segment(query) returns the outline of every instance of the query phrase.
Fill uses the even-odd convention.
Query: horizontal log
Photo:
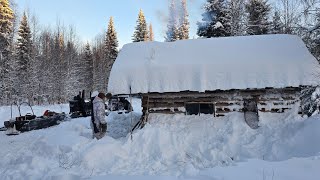
[[[271,110],[267,110],[264,108],[258,109],[259,112],[263,112],[276,113],[282,113],[286,111],[286,110],[290,110],[292,108],[278,108],[280,109],[272,108]]]
[[[146,105],[148,104],[143,104],[142,107],[145,108],[159,108],[168,107],[168,108],[175,107],[173,108],[177,107],[175,108],[181,107],[185,107],[185,104],[183,103],[176,103],[172,104],[166,103],[149,103],[151,104]]]
[[[170,97],[164,98],[166,97],[159,98],[155,98],[143,99],[142,102],[145,103],[150,102],[148,103],[155,102],[202,102],[200,101],[207,102],[211,102],[216,101],[214,102],[221,101],[230,101],[230,98],[226,97],[198,97],[194,96],[192,97]],[[235,98],[231,100],[237,100],[236,98]],[[238,99],[238,100],[242,100],[243,99]]]
[[[158,110],[156,111],[149,111],[149,113],[156,113],[171,114],[185,114],[185,112],[179,111],[173,111],[175,112],[168,110]]]
[[[181,97],[177,98],[171,97],[164,98],[166,97],[156,98],[146,98],[142,99],[142,104],[153,103],[166,102],[166,103],[185,102],[205,102],[224,103],[230,103],[228,104],[235,102],[243,102],[244,98],[245,99],[247,98],[241,97],[231,98],[226,96],[224,97],[198,97],[195,96],[191,97]],[[288,97],[284,99],[283,98],[279,98],[271,97],[270,98],[266,97],[261,97],[257,98],[257,102],[259,103],[261,102],[262,103],[270,101],[275,101],[282,102],[288,100],[294,100],[298,101],[299,100],[298,97],[292,96],[293,97]]]
[[[168,96],[172,97],[181,96],[192,96],[196,95],[200,97],[215,95],[217,96],[224,95],[243,95],[241,96],[248,95],[254,95],[275,94],[294,94],[300,92],[301,88],[291,87],[287,87],[289,88],[269,89],[251,89],[241,90],[237,89],[227,90],[222,90],[210,91],[202,92],[190,91],[176,92],[156,93],[148,93],[142,94],[142,96],[157,97],[163,97]]]

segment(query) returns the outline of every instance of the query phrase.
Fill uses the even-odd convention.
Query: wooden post
[[[130,111],[131,125],[131,133],[130,131],[131,135],[131,141],[133,140],[132,131],[133,133],[132,129],[132,125],[133,127],[132,122],[132,98],[131,85],[130,87]]]

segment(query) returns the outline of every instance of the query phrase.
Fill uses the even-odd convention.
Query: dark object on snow
[[[86,102],[85,99],[85,92],[83,89],[82,94],[80,91],[79,94],[76,96],[75,96],[73,100],[69,101],[70,110],[71,118],[75,118],[84,117],[90,116],[92,111],[92,105],[91,101]]]
[[[244,115],[245,121],[248,125],[250,128],[255,129],[259,128],[259,124],[258,126],[259,121],[258,110],[257,106],[257,102],[255,100],[251,99],[248,99],[244,100]]]
[[[0,131],[6,131],[8,129],[4,127],[2,127],[1,126]]]
[[[65,113],[57,113],[52,111],[46,110],[43,116],[37,117],[34,114],[32,107],[28,103],[22,103],[18,108],[19,112],[19,116],[15,118],[12,117],[12,105],[11,108],[11,119],[8,121],[4,121],[4,125],[7,130],[6,134],[9,135],[17,135],[21,133],[19,132],[24,132],[34,130],[46,128],[53,126],[58,124],[66,118]],[[21,116],[20,107],[22,104],[26,104],[29,105],[32,111],[32,115],[31,113],[27,113],[25,116]]]
[[[121,96],[111,96],[113,97],[109,99],[108,106],[108,110],[113,111],[118,111],[118,114],[122,114],[124,111],[124,113],[128,113],[130,112],[132,108],[130,103],[127,99],[127,97]]]

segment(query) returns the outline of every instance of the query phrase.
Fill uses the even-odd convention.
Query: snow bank
[[[274,179],[312,179],[316,180],[320,175],[318,169],[320,165],[320,148],[319,141],[320,115],[305,120],[289,112],[281,114],[263,113],[259,130],[252,130],[244,123],[243,113],[231,113],[224,117],[215,118],[211,115],[191,116],[177,115],[163,115],[151,114],[149,123],[144,129],[134,132],[132,141],[129,133],[131,127],[131,115],[112,113],[107,117],[108,125],[108,132],[106,137],[98,141],[91,139],[90,118],[80,118],[65,122],[57,126],[46,129],[28,132],[14,137],[9,137],[0,132],[1,151],[0,172],[1,179],[78,179],[82,178],[103,179],[214,179],[234,179],[238,177],[242,179],[263,179],[264,174],[270,180],[274,169]],[[134,112],[132,117],[135,123],[142,113]],[[134,106],[134,110],[140,110]]]
[[[233,37],[187,40],[172,42],[150,42],[134,43],[125,45],[120,52],[112,68],[109,83],[108,90],[115,94],[129,94],[130,86],[133,93],[162,92],[177,92],[187,90],[203,92],[206,90],[216,90],[256,88],[274,87],[279,88],[292,86],[297,87],[301,85],[313,85],[318,84],[319,65],[315,58],[310,54],[302,40],[298,36],[290,35],[262,35],[258,36],[251,36]]]
[[[81,168],[85,171],[93,169],[95,174],[136,175],[149,175],[184,176],[189,175],[193,176],[198,174],[200,170],[210,168],[232,166],[238,162],[245,161],[249,159],[257,159],[273,161],[286,161],[294,157],[302,158],[316,156],[320,151],[320,145],[315,145],[320,137],[320,133],[315,133],[320,126],[319,116],[305,121],[299,117],[291,116],[290,113],[282,115],[284,119],[279,119],[273,114],[268,114],[268,119],[263,119],[258,130],[252,130],[245,124],[242,113],[232,113],[225,117],[215,118],[210,115],[203,115],[199,120],[199,116],[169,115],[158,115],[154,114],[150,116],[151,122],[142,130],[134,133],[132,142],[129,137],[126,141],[120,143],[111,139],[107,138],[100,142],[96,147],[88,149],[84,154],[83,162],[85,162]],[[306,144],[306,137],[308,141]]]

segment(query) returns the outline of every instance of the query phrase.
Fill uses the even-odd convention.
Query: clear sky
[[[166,21],[168,14],[168,4],[169,0],[16,0],[20,14],[24,10],[28,8],[30,12],[36,14],[38,17],[41,25],[49,25],[54,28],[58,18],[66,27],[71,24],[75,26],[76,30],[82,41],[90,41],[98,34],[106,30],[110,15],[114,17],[115,24],[118,35],[118,37],[120,48],[123,44],[130,43],[134,30],[140,7],[145,14],[147,22],[151,22],[152,23],[156,41],[164,41],[164,39],[166,28]],[[190,38],[196,37],[196,22],[201,20],[202,6],[207,0],[187,0],[190,25]]]

